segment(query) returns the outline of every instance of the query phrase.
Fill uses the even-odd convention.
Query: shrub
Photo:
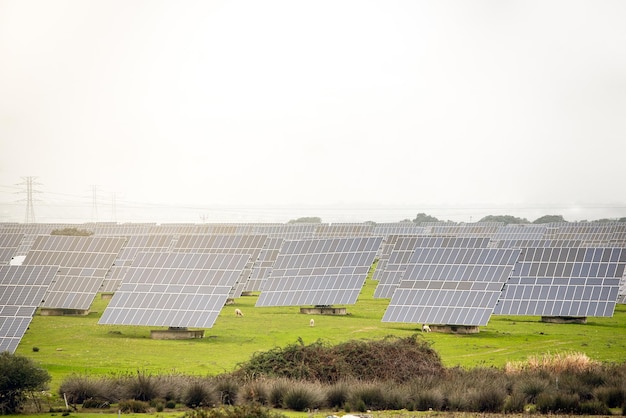
[[[361,383],[354,387],[350,395],[349,403],[353,409],[362,412],[364,412],[362,405],[364,404],[365,410],[378,410],[385,409],[385,395],[379,384],[375,383]]]
[[[217,396],[215,392],[206,381],[198,380],[189,384],[186,389],[183,396],[183,401],[186,406],[192,408],[207,406],[214,406],[217,402]]]
[[[516,390],[523,395],[527,403],[534,403],[539,395],[545,391],[546,391],[549,386],[549,382],[541,377],[533,375],[527,375],[522,377],[520,381],[517,385],[514,390]]]
[[[165,407],[169,409],[173,409],[176,408],[176,402],[172,400],[167,400],[165,404]]]
[[[580,404],[578,396],[573,394],[557,393],[544,393],[539,395],[536,402],[536,408],[540,413],[545,414],[549,413],[556,414],[573,414],[578,412],[580,408]]]
[[[489,412],[494,413],[502,411],[507,396],[505,388],[494,385],[487,385],[476,388],[469,393],[469,406],[471,411],[480,412]]]
[[[82,403],[82,408],[95,409],[106,409],[110,408],[110,404],[108,401],[100,399],[88,398],[90,399],[85,399]]]
[[[524,394],[517,392],[515,392],[508,396],[504,403],[503,408],[503,412],[506,414],[520,413],[524,411],[526,403]]]
[[[137,376],[133,378],[130,378],[124,382],[125,386],[124,391],[125,398],[138,400],[146,402],[156,398],[161,397],[158,383],[157,383],[155,378],[142,372],[137,372]]]
[[[35,346],[33,348],[32,346],[32,351],[34,352],[38,352],[40,351],[39,347]]]
[[[126,413],[145,413],[149,411],[149,405],[147,402],[134,399],[124,400],[119,402],[118,406],[120,411]]]
[[[382,388],[384,397],[383,402],[381,409],[390,410],[396,410],[405,409],[410,404],[409,397],[407,389],[403,386],[399,386],[395,384],[386,383],[384,386],[389,386],[386,388]]]
[[[328,407],[333,408],[340,409],[344,407],[347,400],[349,396],[349,391],[348,384],[342,381],[329,386],[326,389],[326,403]]]
[[[284,379],[277,379],[272,383],[269,395],[269,401],[271,406],[275,408],[281,408],[283,405],[283,400],[286,393],[290,388],[293,383],[288,380]]]
[[[454,412],[461,411],[468,411],[468,402],[464,393],[458,392],[454,392],[447,395],[445,399],[444,409]]]
[[[308,409],[314,409],[320,407],[322,404],[322,397],[318,389],[312,385],[298,384],[289,389],[284,395],[283,402],[284,407],[296,411],[305,411]]]
[[[266,352],[253,355],[252,359],[241,366],[233,375],[246,378],[271,377],[282,377],[294,379],[333,383],[341,380],[360,379],[367,381],[385,381],[406,382],[420,375],[442,374],[444,369],[439,356],[419,334],[407,338],[389,337],[382,340],[368,341],[350,341],[333,346],[326,346],[319,341],[307,346],[301,341],[283,348],[276,348]]]
[[[597,399],[601,401],[606,404],[610,408],[616,408],[621,406],[625,404],[626,400],[626,389],[616,386],[601,386],[603,387],[596,388],[594,392]]]
[[[413,406],[416,410],[421,411],[426,411],[431,409],[435,411],[442,410],[444,403],[444,398],[441,392],[437,389],[428,389],[419,392],[413,395]]]
[[[237,400],[237,396],[239,391],[239,383],[234,379],[227,377],[223,378],[218,378],[215,385],[215,389],[219,397],[220,402],[225,405],[235,405]]]
[[[580,403],[579,409],[578,413],[585,415],[612,415],[612,412],[607,405],[600,401],[596,400],[594,401],[588,401]]]
[[[593,390],[592,386],[586,383],[582,377],[583,373],[567,372],[569,373],[564,373],[560,376],[558,378],[557,384],[560,391],[570,394],[577,395],[580,400],[593,400]]]
[[[93,380],[85,376],[71,375],[62,382],[59,388],[59,395],[64,396],[69,404],[82,404],[86,399],[102,398],[100,386]]]
[[[277,413],[256,404],[245,405],[230,407],[226,407],[207,409],[196,409],[191,411],[187,411],[183,416],[183,418],[287,418],[284,414]]]
[[[598,366],[600,364],[592,360],[584,353],[574,352],[568,353],[558,353],[552,354],[548,353],[541,356],[531,356],[526,361],[520,362],[508,362],[505,367],[506,372],[515,374],[524,371],[536,371],[541,370],[548,371],[552,373],[575,372],[582,372],[590,370]]]
[[[263,380],[255,380],[245,383],[241,388],[238,397],[245,401],[249,403],[256,403],[262,405],[269,405],[269,392],[268,383]]]
[[[47,371],[39,367],[30,358],[12,354],[7,351],[0,352],[0,413],[5,414],[11,414],[16,413],[22,409],[23,405],[27,398],[28,393],[45,389],[47,383],[51,378]]]

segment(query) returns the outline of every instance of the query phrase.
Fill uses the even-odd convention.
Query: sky
[[[510,215],[533,220],[544,215],[561,215],[568,221],[626,217],[624,188],[626,149],[626,4],[623,0],[336,1],[330,1],[0,0],[0,222],[24,222],[27,218],[26,179],[33,178],[33,210],[36,222],[282,222],[315,215],[325,222],[396,222],[423,212],[442,220],[473,223],[488,215]]]

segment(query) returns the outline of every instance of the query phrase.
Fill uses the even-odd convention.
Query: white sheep
[[[422,332],[431,332],[431,327],[430,329],[429,325],[425,324],[423,325],[422,326]]]
[[[309,323],[311,327],[314,327],[315,325],[315,320],[312,318],[311,318]]]
[[[241,310],[237,308],[235,310],[235,315],[238,316],[242,317],[244,316]]]

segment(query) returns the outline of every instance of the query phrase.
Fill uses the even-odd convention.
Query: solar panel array
[[[615,222],[611,223],[589,223],[567,224],[551,229],[549,234],[545,237],[560,240],[568,239],[569,240],[579,240],[583,241],[583,246],[587,247],[594,246],[607,246],[614,236],[622,232],[626,232],[626,223],[620,223]]]
[[[265,281],[269,276],[276,260],[277,259],[284,240],[283,238],[268,238],[265,242],[264,248],[260,251],[257,261],[255,262],[249,277],[244,287],[244,291],[258,291],[262,289]]]
[[[221,253],[234,254],[246,254],[250,256],[248,263],[241,273],[241,276],[233,288],[231,297],[240,297],[246,285],[254,265],[267,239],[267,235],[224,235],[217,234],[213,235],[181,235],[174,245],[173,250],[175,252]]]
[[[500,223],[476,223],[474,224],[452,225],[431,226],[430,230],[430,234],[433,235],[451,236],[458,237],[490,237],[496,234],[498,230],[504,224]]]
[[[284,242],[278,257],[257,301],[256,306],[299,306],[306,305],[327,306],[339,304],[355,304],[383,237],[349,237],[303,240],[293,240]]]
[[[490,247],[499,248],[532,248],[555,247],[578,247],[582,246],[582,241],[578,240],[566,240],[544,239],[515,239],[511,240],[490,241]]]
[[[122,284],[111,300],[99,321],[100,324],[105,324],[208,328],[212,327],[250,256],[246,254],[182,253],[139,253],[135,259]]]
[[[0,266],[0,352],[7,351],[14,353],[28,327],[37,308],[43,300],[46,291],[58,269],[58,266]]]
[[[493,311],[503,286],[522,250],[516,249],[433,247],[423,247],[415,250],[400,284],[395,290],[383,318],[383,322],[401,322],[449,325],[478,326],[486,325]]]
[[[427,247],[446,247],[469,248],[486,248],[489,243],[489,238],[471,237],[460,238],[452,237],[412,236],[399,236],[387,262],[382,266],[384,269],[379,277],[379,282],[374,293],[374,298],[391,298],[395,289],[400,283],[407,267],[414,253],[418,248]]]
[[[139,252],[166,252],[172,249],[173,236],[169,235],[131,235],[118,255],[113,265],[108,272],[102,285],[100,291],[105,292],[113,292],[121,285],[123,278],[134,259]]]
[[[336,223],[332,224],[319,224],[315,231],[315,238],[340,237],[357,237],[372,236],[373,226],[374,225],[362,223]]]
[[[492,241],[511,240],[539,240],[543,238],[547,230],[547,226],[542,224],[508,224],[500,227],[495,234],[491,236]]]
[[[494,313],[506,315],[528,315],[580,317],[591,316],[612,316],[617,298],[626,263],[626,250],[621,248],[583,247],[573,248],[550,247],[552,248],[529,248],[525,249],[503,291]]]
[[[24,234],[15,233],[17,234],[2,233],[0,236],[0,265],[9,265],[13,257],[17,255],[17,250],[24,236]]]
[[[391,223],[377,224],[372,227],[371,235],[376,236],[381,236],[386,237],[390,235],[420,235],[425,234],[426,228],[417,225],[417,224],[410,222],[403,222],[399,223]]]
[[[88,310],[95,296],[99,290],[108,271],[113,264],[126,239],[122,237],[84,237],[56,235],[52,236],[39,236],[24,260],[23,265],[58,265],[59,269],[45,297],[45,301],[42,307],[60,309]]]

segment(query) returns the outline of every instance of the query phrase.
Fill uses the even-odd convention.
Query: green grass
[[[51,389],[56,389],[64,377],[72,373],[96,375],[144,372],[213,375],[234,370],[238,363],[245,362],[256,352],[295,343],[300,338],[307,344],[321,340],[331,345],[353,339],[381,338],[388,335],[408,336],[420,331],[418,324],[386,323],[380,322],[389,301],[372,297],[377,282],[368,279],[357,304],[346,306],[349,316],[315,316],[315,327],[309,327],[310,315],[301,315],[298,307],[255,308],[256,296],[242,297],[223,309],[213,328],[205,330],[205,339],[174,341],[159,341],[150,339],[150,327],[97,325],[98,319],[108,303],[98,296],[92,306],[92,314],[82,317],[35,316],[16,353],[33,359],[50,372],[53,378]],[[445,365],[469,367],[481,365],[503,366],[508,361],[519,361],[538,354],[575,351],[585,353],[592,359],[607,362],[623,362],[626,351],[626,305],[618,305],[613,318],[589,318],[587,324],[550,324],[541,322],[539,317],[493,316],[487,327],[481,327],[479,334],[459,335],[432,333],[422,334],[439,353]],[[245,317],[235,317],[234,308],[241,308]],[[39,352],[33,352],[32,347],[39,347]]]

